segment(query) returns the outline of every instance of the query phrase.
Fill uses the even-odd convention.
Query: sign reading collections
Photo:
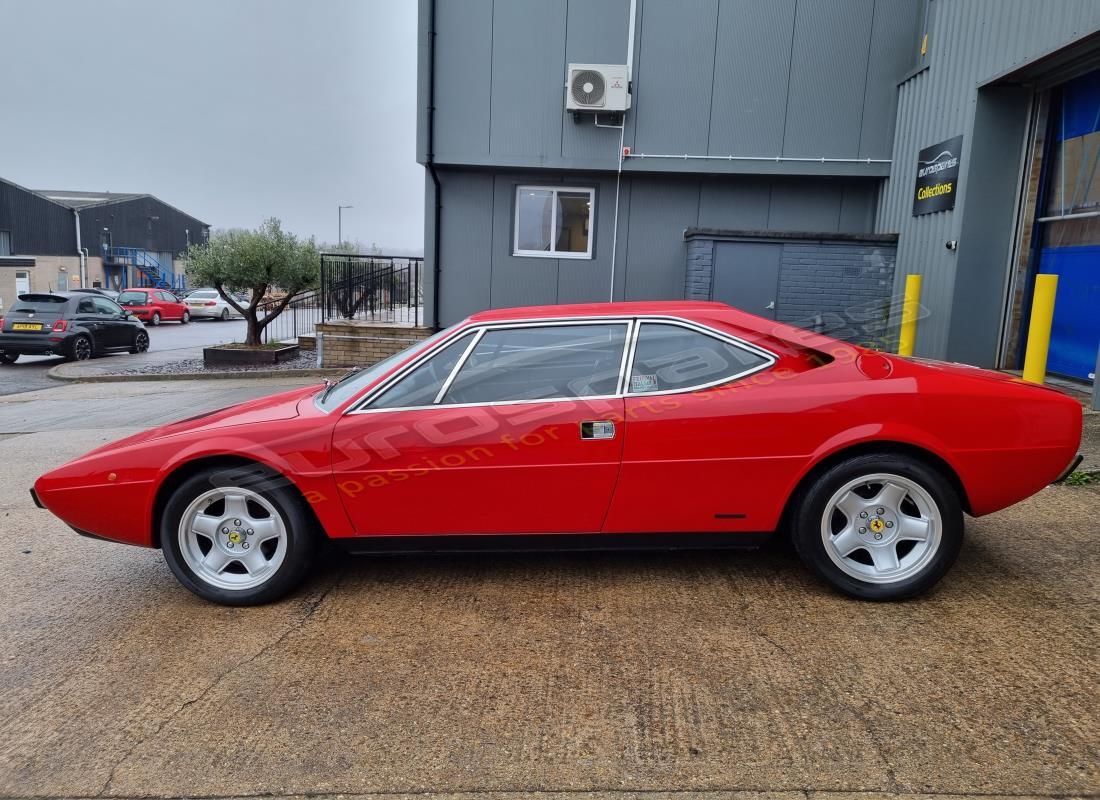
[[[954,208],[958,185],[960,159],[963,137],[961,135],[923,149],[918,154],[917,174],[914,197],[913,214],[915,216]]]

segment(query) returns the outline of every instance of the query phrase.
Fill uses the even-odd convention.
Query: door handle
[[[580,438],[583,440],[607,440],[614,439],[616,434],[615,422],[611,420],[598,420],[596,421],[582,421],[580,424]]]

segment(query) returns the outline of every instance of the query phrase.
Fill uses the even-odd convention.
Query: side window
[[[435,398],[474,336],[472,332],[460,337],[414,369],[370,403],[369,408],[398,408],[433,405]]]
[[[77,309],[77,313],[82,314],[93,314],[97,313],[92,298],[87,298],[79,301]]]
[[[627,329],[625,322],[569,325],[553,325],[487,331],[463,365],[441,402],[452,404],[599,396],[615,394],[617,388]]]
[[[683,390],[715,383],[760,368],[769,362],[768,358],[749,350],[695,330],[676,325],[644,322],[640,327],[627,390],[631,393]]]
[[[122,313],[122,309],[117,305],[108,299],[101,297],[94,297],[93,302],[96,309],[96,313],[107,315],[117,316]]]

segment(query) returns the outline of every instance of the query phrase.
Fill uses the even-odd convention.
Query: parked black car
[[[84,360],[109,351],[120,350],[136,353],[148,351],[150,338],[142,323],[110,299],[95,294],[61,292],[22,294],[0,318],[0,364],[14,363],[20,355],[61,355],[73,360]]]

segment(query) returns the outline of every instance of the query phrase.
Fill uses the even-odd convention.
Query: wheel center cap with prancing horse
[[[877,534],[883,532],[886,527],[885,521],[880,516],[870,520],[869,527],[872,532]]]

